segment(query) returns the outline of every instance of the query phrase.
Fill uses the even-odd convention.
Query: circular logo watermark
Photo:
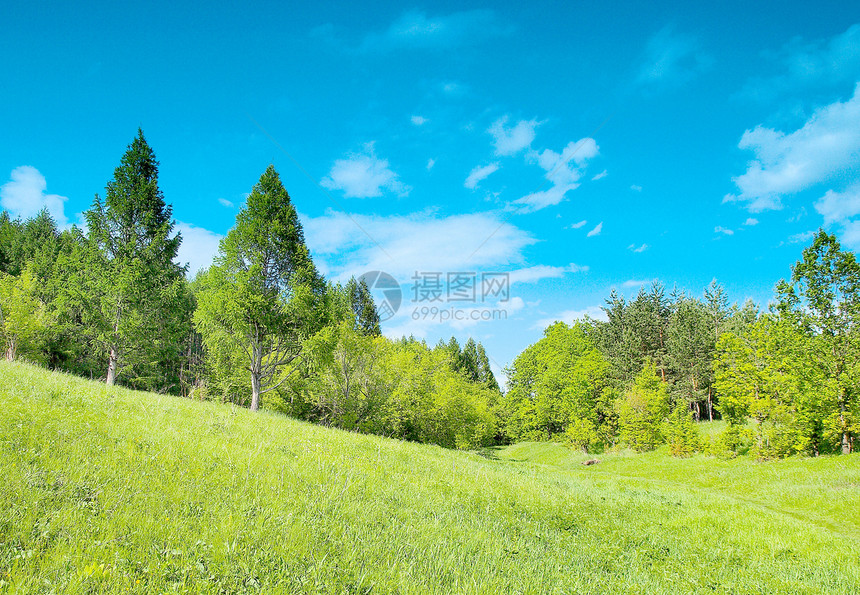
[[[400,307],[402,302],[402,292],[399,284],[390,274],[380,271],[370,271],[360,276],[359,281],[363,280],[370,290],[376,304],[380,322],[386,321],[390,319],[396,314]]]

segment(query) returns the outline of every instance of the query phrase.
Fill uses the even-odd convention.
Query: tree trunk
[[[708,407],[709,421],[713,422],[713,416],[712,393],[712,388],[710,385],[708,388]]]
[[[10,337],[7,346],[5,357],[7,361],[11,362],[15,360],[17,349],[17,341],[15,337]]]
[[[842,454],[850,454],[851,448],[850,438],[847,430],[845,421],[846,405],[845,406],[846,398],[845,390],[844,387],[840,389],[840,421],[843,428],[841,445],[842,449]]]
[[[260,389],[261,381],[260,376],[258,372],[252,369],[251,375],[252,395],[252,399],[250,407],[250,411],[256,411],[259,409],[260,393]]]
[[[251,347],[252,351],[252,356],[250,369],[251,375],[252,399],[250,407],[251,411],[257,411],[259,408],[261,389],[262,373],[262,347],[258,341],[254,341]]]
[[[118,355],[117,343],[119,340],[119,330],[122,313],[121,301],[117,306],[113,330],[113,343],[110,347],[109,358],[109,363],[106,381],[106,385],[113,386],[115,383],[117,371]]]
[[[118,357],[117,348],[113,345],[110,350],[109,357],[109,363],[106,381],[106,384],[111,386],[115,384],[117,368],[117,363]]]

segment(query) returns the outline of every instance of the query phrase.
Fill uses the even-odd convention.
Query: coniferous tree
[[[702,417],[700,402],[706,401],[708,419],[712,419],[712,413],[710,409],[710,396],[705,397],[706,389],[710,390],[711,366],[715,342],[710,326],[711,319],[702,303],[694,299],[681,297],[674,306],[674,310],[670,316],[667,332],[666,351],[676,395],[688,408],[693,407],[696,411],[698,420]]]
[[[624,388],[631,382],[641,368],[643,357],[639,348],[640,342],[637,337],[631,306],[626,302],[625,298],[613,289],[606,301],[606,305],[602,307],[607,317],[607,322],[598,324],[597,343],[601,351],[610,363],[612,370],[612,377],[617,388]]]
[[[104,203],[97,195],[91,209],[85,213],[88,226],[88,324],[94,339],[107,353],[107,384],[113,384],[124,372],[131,383],[154,389],[151,380],[157,368],[177,345],[176,336],[182,332],[177,326],[187,325],[188,314],[182,311],[184,272],[174,261],[181,241],[179,234],[173,235],[172,209],[165,201],[158,184],[158,161],[139,129],[138,135],[129,146],[106,189]]]
[[[12,247],[18,231],[14,222],[10,219],[9,215],[5,210],[0,213],[0,272],[9,272],[9,265],[12,255]]]
[[[477,346],[478,361],[478,365],[480,381],[483,385],[493,391],[498,392],[500,388],[492,370],[490,364],[489,359],[484,348],[480,342]]]
[[[473,382],[480,382],[479,356],[476,342],[470,337],[467,341],[463,349],[462,355],[463,371],[467,378]]]
[[[210,355],[224,354],[223,366],[234,367],[241,358],[250,377],[252,411],[259,408],[261,395],[278,387],[283,380],[278,376],[283,367],[298,357],[304,340],[322,327],[325,321],[325,284],[312,262],[297,213],[273,166],[269,166],[248,197],[246,207],[239,212],[236,225],[221,243],[215,262],[201,283],[195,322]]]
[[[350,305],[355,321],[355,328],[367,336],[381,336],[380,320],[374,300],[365,280],[356,281],[355,278],[351,278],[347,284],[346,288]]]

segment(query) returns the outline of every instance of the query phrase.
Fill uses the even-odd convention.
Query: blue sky
[[[544,325],[557,318],[568,321],[586,312],[596,315],[612,287],[630,297],[654,278],[698,295],[716,277],[739,303],[750,297],[763,306],[818,226],[835,233],[852,250],[860,244],[860,6],[854,3],[648,3],[436,3],[428,5],[329,3],[295,6],[280,2],[195,4],[179,2],[93,3],[86,11],[71,3],[21,2],[0,10],[0,207],[25,218],[46,205],[62,225],[78,224],[140,125],[161,162],[161,185],[184,237],[182,257],[194,270],[207,264],[254,183],[270,162],[276,166],[302,217],[314,259],[328,278],[343,279],[372,270],[386,270],[402,284],[404,304],[382,327],[388,335],[413,334],[433,342],[442,336],[482,340],[499,370],[539,336]],[[428,273],[510,273],[509,300],[414,302],[414,273]],[[421,308],[433,306],[468,317],[497,310],[496,321],[424,319]]]

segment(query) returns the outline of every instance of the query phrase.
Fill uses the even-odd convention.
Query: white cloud
[[[513,29],[500,23],[496,14],[493,10],[479,9],[455,12],[447,15],[430,16],[424,11],[408,11],[391,24],[385,32],[369,34],[359,47],[359,51],[387,51],[401,48],[424,49],[445,49],[476,44],[493,37],[509,33]]]
[[[647,244],[643,243],[643,244],[637,247],[635,244],[631,244],[628,246],[628,250],[630,250],[635,253],[641,253],[648,249],[649,247]]]
[[[803,243],[807,242],[815,236],[816,232],[815,230],[810,230],[808,231],[799,233],[791,235],[788,239],[788,243],[792,244]]]
[[[504,302],[498,302],[491,304],[461,308],[463,314],[456,319],[450,322],[451,326],[457,330],[476,326],[482,323],[488,323],[493,321],[493,310],[499,311],[500,315],[496,320],[506,321],[514,314],[522,310],[526,306],[524,301],[520,296],[515,296]],[[500,312],[504,312],[503,316]]]
[[[715,233],[721,233],[727,235],[733,235],[734,231],[730,229],[722,227],[723,226],[717,226],[713,229]]]
[[[581,221],[574,223],[569,226],[567,226],[571,229],[578,229],[586,225],[587,224],[587,220],[581,220]]]
[[[577,188],[583,171],[587,166],[588,161],[599,154],[599,147],[594,139],[587,137],[568,144],[560,154],[550,149],[546,149],[540,152],[536,151],[529,151],[526,156],[527,161],[535,162],[546,172],[545,178],[553,184],[551,188],[529,194],[514,201],[509,206],[509,210],[514,210],[520,213],[532,212],[558,204],[564,200],[567,192]]]
[[[436,160],[432,158],[431,158],[427,160],[426,168],[429,172],[435,166]]]
[[[452,335],[452,330],[457,331],[478,326],[499,323],[503,325],[514,315],[524,309],[526,305],[522,298],[515,296],[504,302],[498,301],[477,305],[449,305],[445,304],[419,305],[406,301],[391,319],[383,323],[382,328],[384,335],[390,338],[397,338],[405,336],[413,336],[420,339],[426,339],[431,336],[447,338]],[[435,314],[428,313],[435,307]]]
[[[467,91],[467,87],[464,84],[452,81],[450,81],[445,83],[441,86],[441,90],[446,94],[454,96],[463,94]]]
[[[506,222],[496,213],[479,213],[441,217],[427,212],[401,216],[348,215],[338,212],[330,212],[319,217],[303,218],[303,225],[308,245],[316,261],[335,278],[341,279],[373,270],[386,271],[402,283],[408,283],[416,271],[458,272],[504,269],[523,260],[523,249],[537,241],[529,233]]]
[[[593,229],[587,233],[587,237],[591,237],[596,236],[600,234],[602,230],[603,222],[599,222]]]
[[[860,249],[860,221],[855,220],[844,223],[843,228],[843,232],[841,235],[841,239],[843,244],[855,250]]]
[[[837,224],[842,230],[841,239],[846,245],[855,250],[860,248],[860,220],[855,219],[860,213],[860,182],[856,182],[841,193],[828,190],[815,204],[815,209],[823,216],[825,225]]]
[[[214,257],[218,253],[219,243],[223,236],[207,229],[183,222],[177,222],[175,228],[182,236],[182,241],[179,248],[176,261],[183,265],[188,263],[188,271],[189,277],[193,277],[197,272],[210,266]]]
[[[805,206],[801,206],[799,210],[793,215],[786,220],[787,222],[792,223],[799,221],[808,215],[807,211]]]
[[[510,284],[521,283],[530,283],[538,281],[545,278],[558,278],[562,277],[567,273],[587,272],[590,267],[572,263],[569,265],[560,267],[544,265],[538,265],[522,269],[511,271],[509,275]]]
[[[531,193],[512,202],[508,209],[524,214],[537,211],[547,207],[556,205],[562,202],[567,191],[572,189],[558,186],[554,186],[548,190]]]
[[[478,166],[472,169],[472,170],[466,179],[464,185],[468,189],[473,189],[477,188],[478,184],[500,168],[498,162],[492,163],[485,166]]]
[[[234,208],[234,203],[224,198],[218,198],[218,202],[223,206],[227,208]]]
[[[860,166],[860,83],[857,84],[852,98],[844,102],[836,102],[818,109],[800,129],[789,133],[759,126],[744,133],[738,148],[752,150],[755,156],[744,174],[732,179],[741,192],[737,195],[731,194],[724,197],[724,202],[741,201],[753,212],[781,208],[783,195],[795,193],[836,177],[839,173]]]
[[[829,189],[815,204],[815,209],[823,216],[825,224],[838,223],[843,223],[852,218],[860,214],[860,182],[854,184],[843,192],[835,192]]]
[[[506,127],[509,117],[506,115],[493,123],[487,131],[493,136],[496,155],[503,156],[513,155],[530,146],[535,137],[535,129],[540,123],[535,120],[526,121],[522,120],[512,127]]]
[[[635,184],[630,186],[630,189],[636,192],[641,192],[643,188],[639,185],[635,185]]]
[[[566,310],[555,316],[541,319],[535,322],[532,329],[544,329],[557,322],[563,322],[569,325],[574,321],[585,319],[586,316],[594,320],[608,321],[605,311],[599,306],[591,306],[586,308],[578,310]]]
[[[603,171],[595,175],[591,178],[592,181],[596,181],[602,179],[608,175],[608,171],[604,169]]]
[[[411,121],[414,125],[418,126],[421,126],[428,122],[426,118],[419,115],[414,115],[411,117]]]
[[[754,78],[746,85],[740,95],[769,101],[782,92],[794,92],[801,87],[815,86],[817,89],[838,84],[853,83],[860,79],[860,24],[853,24],[845,32],[828,39],[823,39],[807,42],[797,36],[776,52],[770,52],[765,56],[779,63],[783,72],[775,76],[767,78]]]
[[[639,71],[637,82],[641,84],[665,83],[680,84],[689,80],[696,74],[710,65],[712,60],[701,48],[697,40],[690,36],[674,33],[672,26],[667,26],[654,35],[647,44],[644,59]]]
[[[382,325],[386,336],[395,337],[413,335],[421,338],[451,335],[451,331],[479,325],[502,324],[525,307],[524,299],[512,294],[506,302],[490,295],[485,302],[481,300],[482,273],[504,273],[524,261],[524,249],[538,241],[530,234],[506,222],[496,213],[481,213],[443,217],[430,212],[399,216],[348,215],[336,211],[317,217],[300,215],[308,245],[320,271],[331,279],[340,281],[374,270],[386,271],[400,283],[403,301],[397,313]],[[441,286],[446,287],[448,273],[474,274],[476,292],[474,301],[448,302],[443,288],[443,302],[417,301],[414,292],[417,276],[424,279],[438,272]],[[511,281],[556,273],[530,268],[513,270]],[[422,315],[422,306],[436,307],[437,317]],[[562,268],[569,272],[586,269],[572,264]]]
[[[622,283],[622,287],[626,288],[630,288],[641,287],[652,283],[653,279],[646,279],[642,280],[632,279]]]
[[[533,152],[528,155],[529,159],[536,161],[540,167],[547,172],[546,178],[558,185],[575,185],[581,177],[581,171],[572,166],[584,167],[588,161],[598,155],[599,147],[593,138],[588,137],[575,141],[570,142],[559,154],[547,148],[539,153]]]
[[[336,160],[328,176],[321,180],[321,186],[331,190],[342,190],[345,197],[365,198],[382,196],[383,191],[390,191],[400,196],[407,196],[411,188],[403,184],[398,178],[397,174],[390,169],[388,160],[377,158],[374,149],[374,143],[366,143],[362,153],[350,154],[348,158]]]
[[[34,167],[26,165],[14,168],[10,175],[10,180],[0,187],[0,206],[8,212],[12,218],[30,219],[46,208],[60,229],[69,226],[68,220],[64,213],[64,204],[68,197],[52,194],[46,194],[47,184],[43,175]]]
[[[759,224],[758,220],[754,218],[747,218],[745,222],[744,223],[745,226],[754,226]]]

